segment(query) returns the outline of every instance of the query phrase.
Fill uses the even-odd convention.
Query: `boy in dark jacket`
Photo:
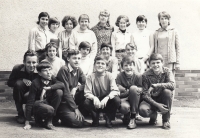
[[[30,88],[30,93],[29,93],[27,102],[26,107],[26,120],[24,129],[30,129],[31,127],[30,122],[31,116],[32,111],[37,124],[42,126],[48,129],[53,129],[54,126],[52,124],[52,119],[56,114],[57,109],[60,104],[62,97],[63,93],[62,89],[64,88],[64,84],[63,83],[56,80],[53,76],[51,72],[52,68],[50,63],[46,61],[43,61],[38,64],[37,69],[39,76],[39,77],[34,80],[33,81]]]
[[[36,65],[38,64],[38,60],[37,53],[33,51],[27,51],[24,55],[23,64],[21,64],[15,65],[10,75],[9,79],[7,83],[9,87],[13,87],[13,98],[15,102],[16,108],[18,113],[17,120],[18,123],[23,124],[25,123],[25,120],[24,113],[22,105],[25,104],[27,99],[29,88],[30,87],[32,82],[38,75],[37,71],[36,70]]]
[[[120,91],[121,105],[121,107],[119,111],[124,114],[123,124],[128,124],[127,128],[129,129],[133,129],[137,127],[136,122],[136,115],[138,112],[138,106],[140,101],[140,97],[142,90],[142,80],[140,75],[139,74],[135,72],[135,64],[134,60],[131,55],[130,57],[129,55],[124,57],[123,58],[121,62],[121,66],[123,70],[123,72],[119,73],[116,79],[116,82],[118,87]]]

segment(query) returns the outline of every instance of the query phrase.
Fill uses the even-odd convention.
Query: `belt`
[[[119,49],[114,52],[120,53],[125,52],[125,49]]]

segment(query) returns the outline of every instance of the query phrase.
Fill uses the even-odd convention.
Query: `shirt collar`
[[[38,25],[38,29],[41,31],[46,31],[46,28],[43,29],[40,25]]]
[[[25,72],[26,72],[25,66],[23,66],[20,71]],[[36,69],[36,67],[33,73],[38,73]]]
[[[73,72],[74,70],[70,64],[68,64],[69,72],[71,73],[72,72],[75,76],[76,74],[76,72]],[[77,68],[77,70],[78,70],[78,69]]]
[[[117,32],[118,33],[122,33],[120,29],[118,27]],[[129,32],[126,28],[126,32],[124,33],[129,33]]]
[[[166,28],[160,28],[156,31],[160,31],[160,32],[164,31],[173,30],[175,28],[173,27],[169,26],[165,29]]]

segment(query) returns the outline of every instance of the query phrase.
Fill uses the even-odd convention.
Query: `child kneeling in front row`
[[[111,119],[111,115],[115,114],[121,103],[119,96],[120,93],[115,81],[115,79],[113,78],[111,73],[106,71],[106,60],[101,57],[96,57],[94,63],[95,72],[90,75],[87,77],[84,91],[86,99],[84,103],[85,108],[91,113],[93,122],[92,121],[92,126],[94,127],[98,127],[99,125],[99,112],[105,112],[106,114],[106,126],[109,128],[113,127],[112,126]]]
[[[163,57],[159,54],[152,54],[149,59],[150,67],[150,69],[143,74],[142,77],[143,88],[144,90],[142,94],[142,99],[143,97],[144,101],[140,103],[139,110],[140,115],[144,117],[150,117],[150,119],[149,124],[154,125],[158,124],[157,123],[157,111],[159,111],[162,115],[163,128],[168,130],[171,126],[170,125],[170,114],[172,102],[173,91],[175,87],[175,80],[172,71],[171,72],[169,68],[163,67]]]
[[[37,69],[39,76],[39,77],[33,80],[30,89],[26,106],[26,120],[24,128],[26,130],[31,128],[30,122],[31,118],[31,113],[33,112],[36,124],[37,124],[48,129],[53,129],[54,127],[52,124],[52,120],[56,113],[56,111],[61,101],[63,93],[62,89],[64,88],[64,84],[62,82],[58,81],[53,77],[51,72],[52,68],[50,63],[46,61],[43,61],[38,64]],[[42,121],[45,120],[44,122]]]
[[[132,57],[133,56],[126,55],[128,56],[124,56],[121,62],[121,66],[123,70],[124,71],[117,75],[116,81],[117,85],[120,91],[121,104],[121,108],[118,110],[123,114],[124,114],[123,122],[124,124],[128,124],[127,128],[129,129],[133,129],[137,127],[136,122],[136,115],[138,112],[138,107],[140,100],[140,95],[142,91],[142,81],[141,76],[137,73],[135,71],[135,63]]]

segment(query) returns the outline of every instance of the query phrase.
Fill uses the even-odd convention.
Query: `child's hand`
[[[101,102],[101,108],[103,109],[106,105],[109,99],[109,97],[107,95]]]
[[[26,121],[25,124],[24,128],[25,130],[29,130],[31,127],[30,123],[28,122],[30,121]]]
[[[50,90],[52,88],[49,86],[47,87],[43,87],[44,90]]]
[[[98,109],[101,108],[101,103],[97,97],[94,97],[93,102],[94,106]]]
[[[47,90],[43,89],[40,97],[40,101],[43,101],[44,100],[44,96],[46,92],[46,91]]]
[[[31,81],[27,79],[23,79],[22,81],[24,82],[26,86],[31,86],[32,81],[31,83]]]
[[[77,88],[73,88],[71,91],[71,94],[74,99],[77,89]]]
[[[154,89],[155,88],[151,87],[148,89],[148,93],[151,94],[151,93]]]

